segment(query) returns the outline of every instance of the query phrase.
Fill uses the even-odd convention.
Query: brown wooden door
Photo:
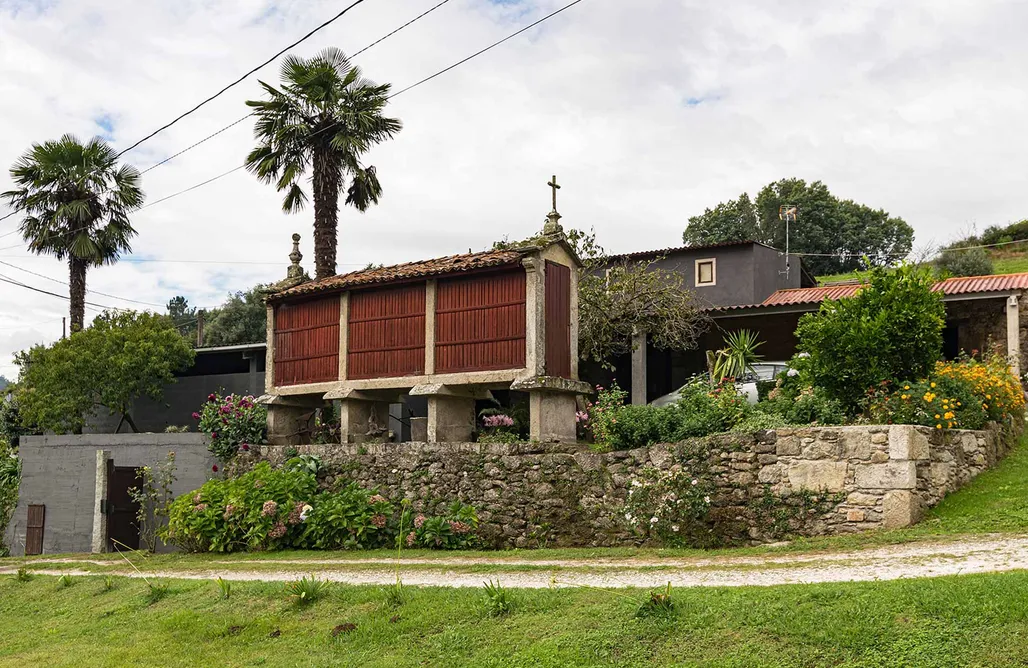
[[[29,505],[27,513],[25,555],[40,555],[43,551],[43,539],[45,519],[45,505]]]
[[[547,261],[545,271],[545,367],[547,375],[570,378],[571,374],[571,342],[570,338],[571,328],[571,272],[569,267]]]
[[[132,499],[128,492],[130,487],[138,487],[139,482],[136,476],[137,468],[111,466],[108,481],[108,548],[113,551],[120,551],[139,548],[140,534],[137,519],[139,504]]]

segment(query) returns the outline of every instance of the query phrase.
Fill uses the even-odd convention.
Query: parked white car
[[[784,362],[761,362],[753,365],[752,370],[735,383],[738,392],[746,396],[748,402],[756,405],[758,398],[757,381],[772,380],[780,374],[789,370],[788,364]],[[665,406],[677,403],[681,398],[684,387],[649,402],[652,406]]]

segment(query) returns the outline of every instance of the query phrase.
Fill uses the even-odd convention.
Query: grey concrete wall
[[[752,258],[753,266],[753,304],[760,304],[769,296],[779,289],[801,288],[801,275],[802,271],[801,260],[798,256],[792,256],[788,276],[785,275],[786,267],[786,259],[784,254],[774,249],[754,244]]]
[[[163,432],[169,426],[187,426],[195,430],[196,421],[190,416],[205,402],[208,395],[217,392],[224,394],[251,394],[258,396],[264,392],[264,372],[179,377],[176,382],[165,386],[163,398],[157,402],[144,397],[134,403],[131,414],[140,432]],[[90,419],[83,432],[93,434],[114,434],[121,418],[121,414],[109,415],[105,409]],[[122,424],[118,433],[130,433],[132,429],[126,424]]]
[[[170,451],[176,452],[177,478],[172,490],[176,496],[200,487],[208,478],[215,460],[208,452],[204,434],[108,434],[22,437],[19,452],[22,462],[22,476],[18,505],[5,537],[13,556],[23,555],[28,504],[42,504],[46,506],[43,545],[44,554],[90,551],[93,526],[97,450],[109,450],[115,466],[152,466],[164,461]]]

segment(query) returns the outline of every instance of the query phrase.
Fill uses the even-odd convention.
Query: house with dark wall
[[[728,308],[759,304],[779,290],[816,287],[816,280],[804,269],[802,259],[761,243],[748,241],[699,246],[670,248],[612,256],[608,262],[650,262],[652,267],[680,274],[686,287],[693,292],[701,307],[713,313]],[[643,404],[681,387],[688,379],[706,369],[705,350],[722,347],[721,331],[716,325],[705,335],[696,350],[658,350],[643,333],[637,338],[634,352],[611,361],[616,369],[612,372],[593,363],[582,363],[582,378],[593,383],[606,385],[614,381],[629,392],[633,404]],[[747,324],[747,328],[757,331],[762,339],[779,338],[777,332],[761,331],[779,325],[757,319]],[[772,356],[779,351],[769,351],[762,349],[768,359],[779,359]]]

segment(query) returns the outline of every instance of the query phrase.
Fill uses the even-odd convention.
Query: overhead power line
[[[584,0],[574,0],[574,1],[478,51],[435,73],[390,95],[388,100],[424,84],[441,75],[458,67],[532,28],[578,4]],[[177,192],[145,205],[141,209],[146,208],[211,183],[246,167],[242,165]],[[309,135],[313,137],[332,128],[337,124],[331,124]]]
[[[247,72],[195,106],[118,153],[118,157],[132,150],[201,108],[267,65],[271,63],[289,50],[302,43],[321,30],[339,19],[358,5],[362,4],[365,0],[356,0],[333,17],[324,22],[293,43],[287,46],[257,66]]]
[[[166,305],[132,299],[118,296],[87,288],[87,292],[119,300],[142,305],[153,306],[164,308]],[[0,264],[4,265],[23,272],[63,285],[69,285],[69,283],[37,272],[20,267],[11,263],[0,260]]]
[[[18,281],[0,273],[0,282],[5,282],[36,292],[59,298],[65,300],[70,301],[70,297],[38,288]],[[84,304],[98,308],[121,311],[126,309],[94,303],[95,302],[84,301]]]

